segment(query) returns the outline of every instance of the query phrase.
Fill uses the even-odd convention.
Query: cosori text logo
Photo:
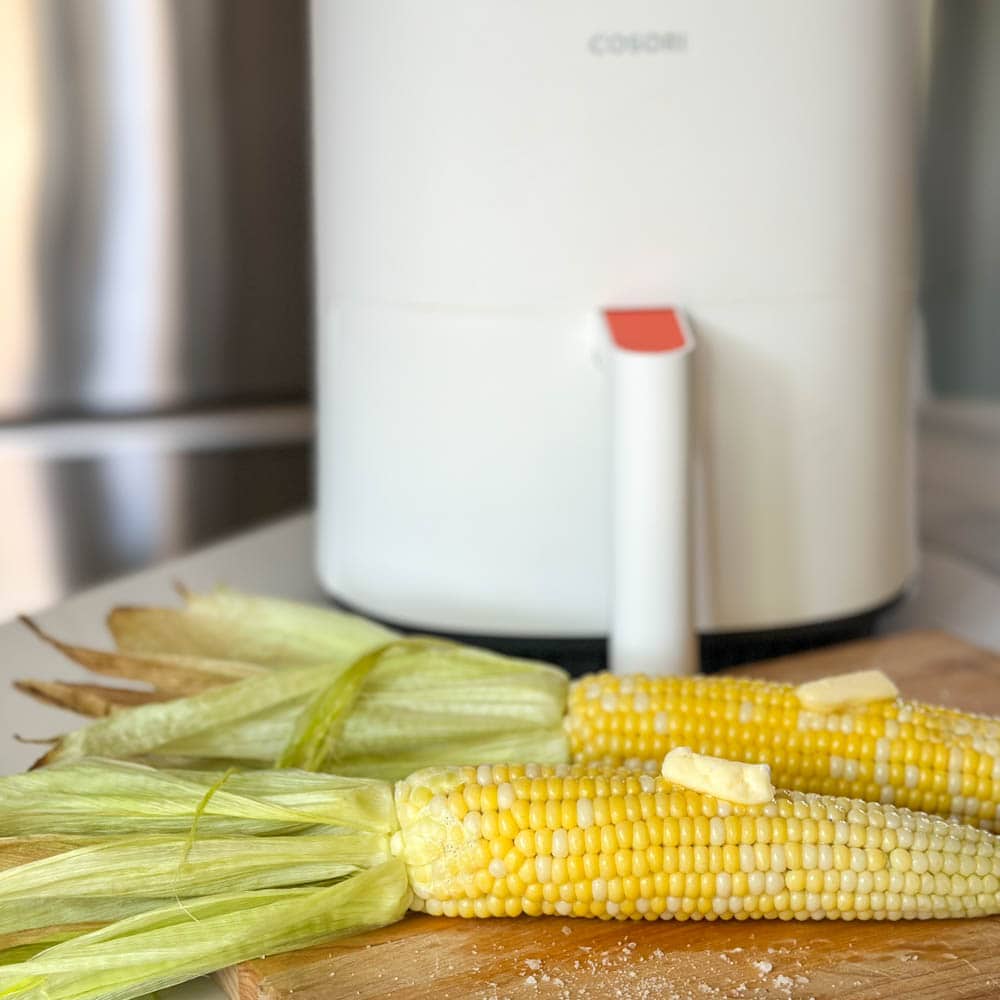
[[[684,52],[687,48],[687,37],[684,33],[672,31],[664,32],[648,31],[650,32],[601,32],[591,35],[586,44],[590,53],[597,56],[614,55],[676,53]]]

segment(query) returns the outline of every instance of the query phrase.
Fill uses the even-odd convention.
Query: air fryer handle
[[[606,310],[605,317],[611,335],[612,567],[609,661],[613,672],[679,675],[698,672],[698,654],[693,622],[691,530],[690,525],[690,361],[694,342],[684,315],[677,309]]]

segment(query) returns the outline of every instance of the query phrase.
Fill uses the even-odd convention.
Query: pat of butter
[[[896,698],[899,692],[892,680],[879,670],[866,670],[829,677],[799,685],[795,692],[800,703],[807,711],[830,712],[843,708]]]
[[[664,759],[661,771],[664,778],[673,783],[730,802],[748,805],[761,804],[773,801],[774,789],[771,783],[769,766],[765,764],[750,764],[697,754],[687,747],[677,747],[670,751]]]

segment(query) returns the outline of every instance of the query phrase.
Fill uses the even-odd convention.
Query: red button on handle
[[[632,309],[628,310],[607,310],[605,316],[614,343],[620,349],[638,352],[657,353],[676,351],[691,347],[692,339],[684,321],[674,309]]]

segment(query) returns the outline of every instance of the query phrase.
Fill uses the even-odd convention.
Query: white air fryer
[[[860,622],[901,593],[914,566],[908,395],[913,299],[911,199],[913,185],[916,5],[902,0],[314,0],[312,18],[319,404],[318,569],[327,592],[353,609],[408,629],[486,638],[504,648],[555,656],[554,640],[571,650],[611,635],[616,668],[690,670],[694,630],[714,649],[756,638],[833,635],[838,624]]]

